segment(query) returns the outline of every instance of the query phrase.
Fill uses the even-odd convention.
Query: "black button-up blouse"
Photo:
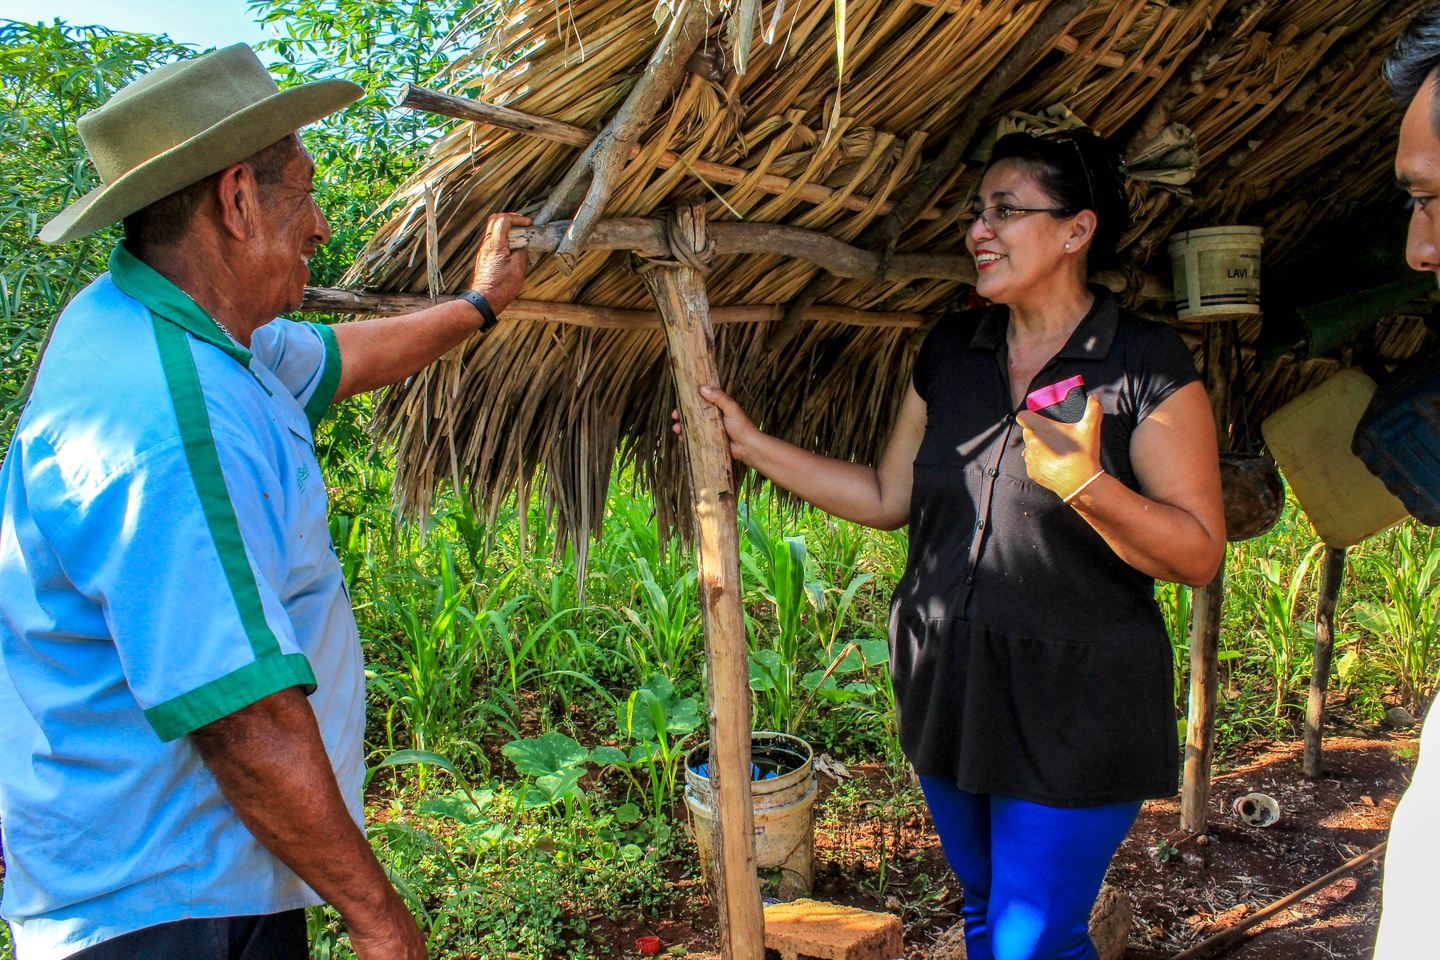
[[[917,357],[913,384],[927,405],[927,427],[914,467],[908,563],[893,599],[891,668],[899,707],[901,742],[919,774],[946,777],[967,791],[1005,794],[1054,805],[1090,805],[1174,794],[1179,773],[1171,649],[1149,577],[1122,561],[1076,511],[1027,476],[1007,374],[1007,308],[993,307],[943,318],[928,336]],[[1035,378],[1028,391],[1078,375],[1103,405],[1102,467],[1135,490],[1139,489],[1128,450],[1134,429],[1178,388],[1198,379],[1190,352],[1175,330],[1122,313],[1110,292],[1095,287],[1097,301],[1063,348]]]

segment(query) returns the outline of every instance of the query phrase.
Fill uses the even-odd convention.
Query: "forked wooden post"
[[[1181,810],[1181,828],[1188,833],[1199,833],[1206,828],[1214,741],[1215,711],[1218,688],[1218,649],[1224,593],[1224,561],[1210,583],[1195,590],[1189,637],[1191,674]],[[1230,387],[1236,372],[1235,321],[1223,320],[1209,323],[1205,326],[1202,375],[1215,417],[1221,451],[1228,449],[1231,405]]]
[[[670,216],[668,232],[674,261],[647,261],[640,271],[662,317],[680,407],[689,467],[698,543],[699,583],[708,669],[711,746],[709,773],[714,801],[716,861],[713,868],[722,954],[728,960],[764,960],[764,918],[756,871],[750,765],[750,709],[746,638],[741,601],[737,511],[728,442],[719,412],[699,398],[698,387],[717,382],[704,267],[712,252],[702,203],[680,205]]]
[[[1321,774],[1322,736],[1325,702],[1331,668],[1334,616],[1346,563],[1346,548],[1326,547],[1322,582],[1317,600],[1313,665],[1310,683],[1304,734],[1304,752],[1303,771],[1306,778],[1315,779]]]

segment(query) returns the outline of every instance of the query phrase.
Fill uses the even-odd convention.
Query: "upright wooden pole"
[[[1326,694],[1331,668],[1334,615],[1345,568],[1346,548],[1327,547],[1321,585],[1317,601],[1313,665],[1310,683],[1304,734],[1304,775],[1312,780],[1319,777],[1321,771],[1322,735]]]
[[[718,383],[704,274],[713,249],[707,231],[703,204],[695,203],[676,208],[667,225],[674,261],[645,263],[640,272],[661,313],[680,407],[689,467],[698,541],[699,585],[707,656],[711,745],[709,773],[715,805],[715,846],[718,852],[713,872],[719,917],[721,951],[726,960],[764,960],[764,918],[756,872],[750,762],[750,707],[746,641],[741,598],[737,513],[728,441],[718,410],[700,399],[699,386]]]
[[[1190,631],[1190,689],[1181,809],[1181,828],[1190,833],[1200,833],[1206,826],[1214,743],[1215,711],[1218,688],[1218,650],[1224,591],[1224,560],[1212,581],[1195,591]],[[1213,321],[1205,326],[1202,372],[1214,415],[1221,451],[1229,447],[1231,386],[1237,371],[1235,344],[1235,321]]]

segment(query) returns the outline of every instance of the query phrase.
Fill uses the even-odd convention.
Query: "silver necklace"
[[[217,318],[211,317],[212,320],[229,338],[237,343],[239,342],[238,338],[224,323]]]

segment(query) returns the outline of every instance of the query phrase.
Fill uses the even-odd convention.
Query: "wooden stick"
[[[657,312],[561,302],[520,299],[512,302],[502,313],[502,321],[557,323],[598,329],[661,330],[661,322]],[[450,294],[433,299],[420,294],[391,293],[307,287],[301,311],[395,317],[457,298]],[[925,313],[870,311],[834,305],[815,305],[807,315],[813,321],[864,327],[919,328],[931,320]],[[781,304],[757,304],[711,308],[711,323],[771,323],[779,321],[785,312]]]
[[[713,866],[722,956],[729,960],[762,960],[764,953],[764,919],[756,872],[750,766],[750,709],[746,633],[741,602],[737,510],[728,440],[718,409],[700,400],[699,385],[720,382],[714,359],[704,272],[693,265],[650,263],[641,273],[663,319],[684,431],[698,541],[699,588],[706,647],[711,739],[709,773],[715,805],[716,860]],[[671,222],[671,242],[688,246],[689,260],[704,258],[710,252],[703,204],[696,202],[677,209]]]
[[[672,14],[670,23],[640,77],[615,115],[575,162],[545,204],[534,222],[543,224],[574,211],[570,227],[556,254],[567,267],[573,267],[593,225],[600,217],[623,172],[624,164],[638,135],[652,119],[666,97],[671,96],[686,75],[686,65],[708,30],[711,15],[705,0],[684,0]]]
[[[1192,834],[1203,832],[1207,823],[1218,685],[1218,649],[1224,593],[1224,559],[1211,582],[1195,591],[1190,632],[1190,689],[1181,808],[1181,828]],[[1204,332],[1203,369],[1205,382],[1216,422],[1221,451],[1229,448],[1231,386],[1237,371],[1235,348],[1236,322],[1231,320],[1208,323]]]
[[[1315,637],[1312,674],[1310,680],[1304,735],[1304,750],[1303,771],[1306,778],[1315,779],[1320,776],[1323,745],[1322,737],[1326,695],[1331,668],[1334,616],[1345,568],[1347,550],[1343,547],[1327,547],[1322,581],[1318,596],[1315,617]]]
[[[402,90],[397,106],[464,120],[487,124],[530,136],[584,148],[589,146],[596,136],[595,132],[583,127],[413,85],[406,85]],[[761,192],[773,195],[790,194],[796,198],[816,205],[828,201],[843,191],[817,183],[796,184],[794,180],[776,175],[766,174],[754,179],[753,186]],[[754,173],[743,168],[696,159],[688,161],[687,168],[700,178],[729,186],[739,185]],[[859,212],[869,211],[874,204],[876,214],[883,215],[893,209],[894,203],[887,200],[875,205],[873,197],[851,194],[842,196],[834,202],[843,209]],[[676,152],[667,150],[658,155],[655,162],[660,169],[668,169],[683,162]],[[918,219],[931,220],[939,218],[942,213],[938,207],[931,206],[920,214]],[[640,145],[631,145],[629,158],[639,155],[644,148]]]
[[[1211,953],[1228,945],[1247,930],[1294,904],[1303,900],[1333,883],[1351,871],[1378,858],[1385,851],[1388,841],[1384,841],[1368,851],[1355,857],[1316,880],[1277,900],[1236,924],[1173,956],[1170,960],[1192,960]]]

